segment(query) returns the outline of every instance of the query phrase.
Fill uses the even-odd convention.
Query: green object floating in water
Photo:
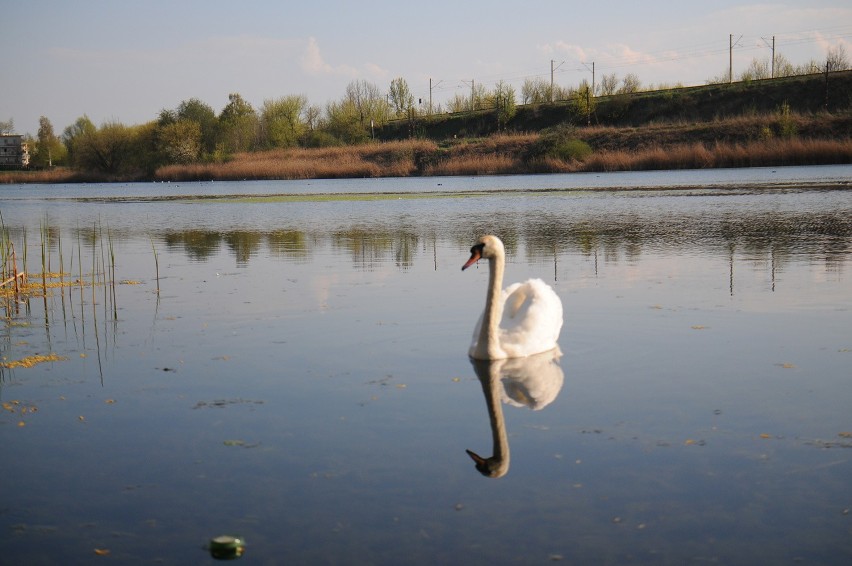
[[[210,540],[209,547],[211,556],[215,559],[226,560],[235,559],[241,557],[245,549],[245,541],[241,536],[221,535]]]

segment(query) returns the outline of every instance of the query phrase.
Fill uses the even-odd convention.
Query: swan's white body
[[[471,257],[462,269],[469,267],[481,258],[489,259],[489,284],[484,312],[477,323],[468,355],[474,359],[489,360],[524,357],[544,352],[556,348],[563,321],[563,311],[561,301],[551,287],[539,279],[531,279],[522,283],[516,283],[501,291],[505,262],[505,251],[502,241],[495,236],[483,236],[471,250]]]

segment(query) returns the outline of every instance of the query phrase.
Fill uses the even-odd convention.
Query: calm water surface
[[[31,274],[42,272],[42,261],[71,285],[4,299],[0,383],[0,545],[3,564],[105,563],[212,563],[205,545],[215,535],[240,534],[247,540],[244,564],[335,564],[538,563],[601,564],[766,563],[849,564],[852,545],[852,166],[603,175],[73,186],[0,186],[0,210],[6,235]],[[481,233],[500,234],[508,249],[507,282],[541,276],[558,292],[565,308],[560,357],[474,366],[465,353],[484,301],[487,268],[459,270]],[[480,476],[465,449],[489,456],[502,432],[508,445],[500,479]],[[15,364],[47,353],[61,358],[24,368]]]

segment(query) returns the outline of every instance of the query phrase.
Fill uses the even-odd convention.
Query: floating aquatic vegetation
[[[20,359],[21,360],[7,361],[5,357],[1,363],[0,361],[0,366],[6,369],[23,368],[30,368],[41,363],[63,361],[67,360],[67,357],[51,353],[46,355],[37,354]]]

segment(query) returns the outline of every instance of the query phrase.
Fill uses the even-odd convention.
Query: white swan
[[[521,283],[515,283],[501,291],[505,262],[505,250],[502,241],[497,236],[485,235],[471,248],[471,257],[463,266],[462,271],[484,257],[489,261],[489,282],[485,309],[476,326],[468,355],[475,359],[489,360],[524,357],[543,352],[556,348],[563,321],[563,311],[561,301],[551,287],[539,279],[531,279]]]

